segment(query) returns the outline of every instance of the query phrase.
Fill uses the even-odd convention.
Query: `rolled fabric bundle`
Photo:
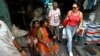
[[[92,37],[88,37],[87,35],[86,40],[88,42],[92,41]]]
[[[97,41],[100,40],[100,35],[97,33],[96,32],[93,38],[93,41]]]
[[[92,37],[95,35],[97,27],[96,25],[88,25],[88,27],[86,31],[86,35]]]

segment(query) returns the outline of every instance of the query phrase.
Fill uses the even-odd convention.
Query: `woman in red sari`
[[[37,33],[39,29],[39,22],[40,21],[36,20],[34,22],[33,20],[33,25],[29,33],[29,42],[31,54],[31,56],[37,56],[39,54],[38,47],[38,42]]]
[[[41,26],[37,34],[38,40],[39,38],[39,44],[38,42],[39,48],[39,49],[41,53],[42,56],[56,56],[57,53],[59,49],[58,45],[53,41],[56,39],[56,36],[52,35],[52,34],[48,26],[48,20],[44,20],[46,19],[42,20],[41,19],[40,25],[41,23]]]

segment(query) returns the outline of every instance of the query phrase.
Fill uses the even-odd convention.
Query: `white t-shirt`
[[[15,37],[13,37],[7,26],[4,22],[0,20],[0,26],[1,24],[0,29],[0,56],[20,56],[20,54],[17,50],[17,49],[14,45],[12,41],[13,41]],[[1,53],[1,51],[2,51],[2,52]]]
[[[60,10],[58,7],[56,10],[50,10],[49,14],[50,20],[50,25],[53,26],[58,26],[60,24],[60,20],[59,16],[61,15]]]

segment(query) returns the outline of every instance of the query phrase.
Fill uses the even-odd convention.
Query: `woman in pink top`
[[[68,12],[66,20],[67,19],[68,20],[68,24],[66,26],[66,31],[68,38],[68,42],[67,46],[68,48],[69,56],[73,56],[72,49],[72,39],[75,33],[80,31],[81,26],[82,28],[83,20],[83,16],[82,12],[79,11],[79,7],[77,3],[74,3],[72,7],[73,9]]]

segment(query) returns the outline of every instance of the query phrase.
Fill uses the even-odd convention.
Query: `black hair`
[[[77,5],[77,7],[80,7],[80,4],[77,2],[73,3]]]
[[[34,27],[36,22],[40,23],[39,24],[41,23],[37,20],[35,20],[34,22],[33,20],[32,26]]]
[[[45,22],[49,22],[48,21],[47,19],[42,19],[40,22],[40,26],[42,27]]]
[[[52,39],[54,35],[52,33],[49,27],[46,27],[46,29],[49,34],[49,36],[48,37]],[[46,19],[44,19],[40,21],[40,26],[43,27],[43,25],[46,21],[47,22],[49,21]]]

